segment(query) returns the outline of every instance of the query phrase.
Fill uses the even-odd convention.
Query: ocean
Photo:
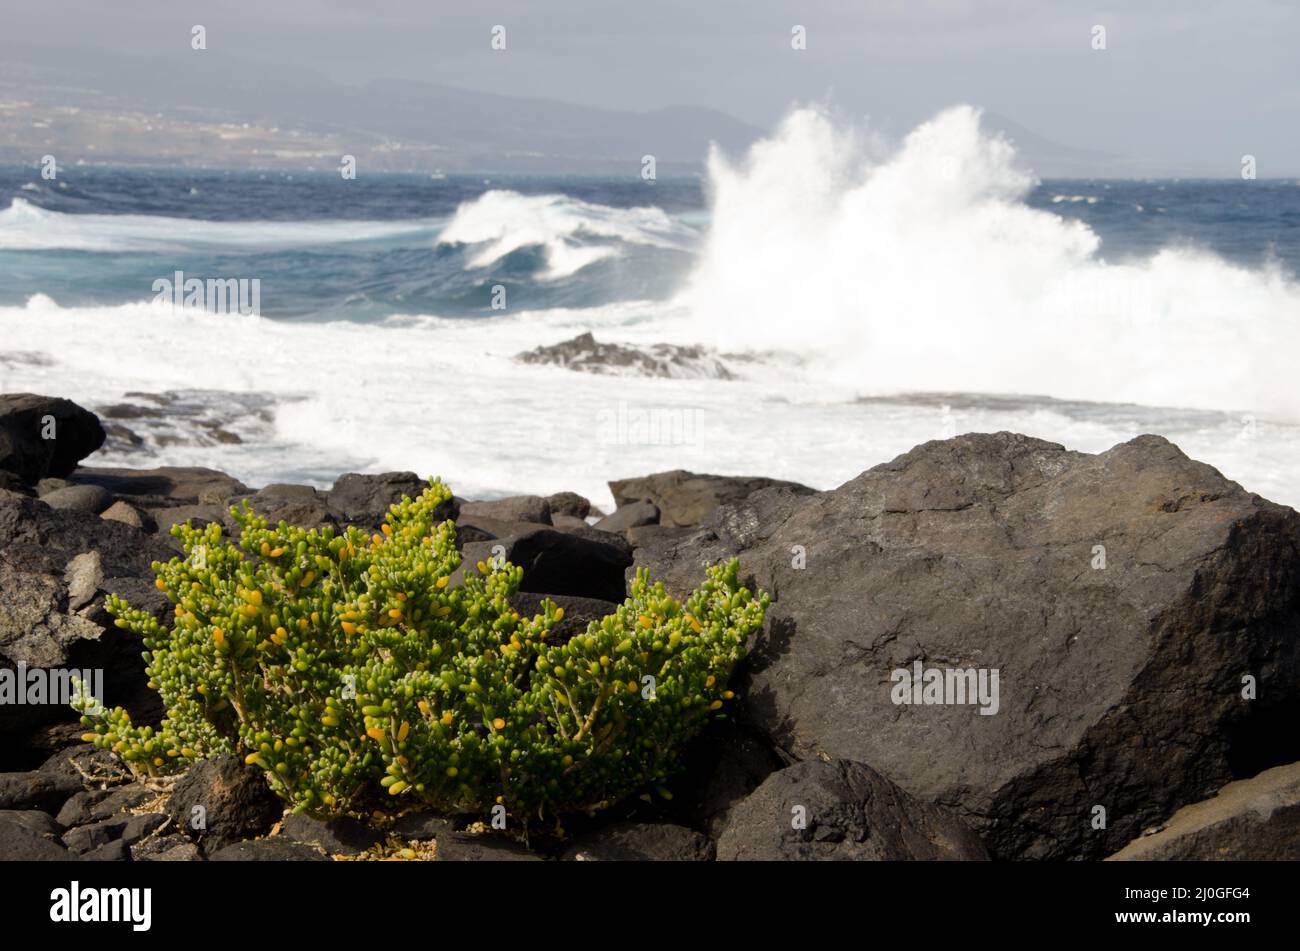
[[[1093,453],[1142,433],[1159,433],[1251,490],[1281,503],[1300,504],[1300,183],[1293,180],[1039,180],[964,107],[945,111],[891,147],[869,144],[816,110],[799,110],[746,156],[713,156],[700,178],[642,180],[636,167],[624,178],[359,174],[350,181],[331,168],[306,173],[66,166],[48,181],[37,168],[0,167],[0,390],[61,394],[103,414],[114,435],[91,465],[212,465],[255,485],[287,481],[329,485],[340,472],[406,469],[443,477],[466,498],[575,489],[608,506],[607,480],[668,469],[775,476],[829,489],[923,441],[970,431],[1014,430]],[[591,331],[600,343],[701,345],[727,370],[656,377],[520,363],[516,355]],[[155,299],[176,277],[258,281],[258,313],[220,312]]]

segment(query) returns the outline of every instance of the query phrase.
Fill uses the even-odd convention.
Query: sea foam
[[[820,376],[873,393],[933,390],[1040,394],[1071,399],[1267,412],[1300,418],[1294,361],[1300,350],[1300,290],[1290,274],[1235,266],[1208,252],[1172,246],[1141,260],[1107,261],[1100,239],[1087,225],[1025,204],[1036,178],[1018,164],[1011,143],[981,130],[978,110],[964,106],[947,110],[914,130],[897,148],[878,157],[818,109],[800,109],[741,160],[711,156],[712,219],[698,265],[680,299],[691,336],[727,349],[778,349],[813,356]]]

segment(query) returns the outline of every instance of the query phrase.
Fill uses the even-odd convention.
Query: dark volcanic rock
[[[131,856],[134,861],[201,861],[202,856],[198,848],[188,838],[178,833],[170,832],[166,834],[146,838],[131,847]]]
[[[655,524],[646,524],[627,529],[622,534],[634,548],[648,547],[653,548],[669,546],[694,535],[700,531],[699,527],[666,526]]]
[[[209,855],[210,861],[328,861],[327,857],[316,847],[281,837],[236,842],[221,848]]]
[[[547,501],[552,517],[559,515],[565,515],[580,519],[584,519],[593,512],[590,501],[579,494],[569,491],[563,491],[547,496]]]
[[[291,526],[310,529],[339,524],[343,517],[329,505],[327,495],[323,495],[311,486],[280,484],[273,484],[267,486],[247,498],[254,511],[267,518],[269,525],[276,525],[282,521]]]
[[[81,467],[71,474],[72,481],[79,484],[98,485],[118,497],[147,497],[153,500],[166,499],[194,504],[224,504],[230,497],[247,493],[249,489],[236,479],[219,471],[202,467],[161,467],[152,469],[102,468]]]
[[[0,469],[12,473],[25,483],[32,484],[47,476],[64,477],[73,471],[79,461],[99,448],[104,443],[105,433],[96,416],[69,400],[30,394],[0,394]]]
[[[46,830],[21,813],[0,812],[0,861],[65,861],[74,858],[59,841]]]
[[[63,842],[70,852],[80,854],[89,852],[120,838],[130,818],[124,815],[118,815],[92,823],[71,828],[63,835]]]
[[[464,571],[465,567],[500,556],[512,564],[524,568],[521,590],[534,593],[570,595],[606,601],[622,602],[626,596],[624,573],[632,561],[631,547],[620,537],[590,530],[582,534],[542,527],[534,527],[529,530],[487,541],[470,543],[463,547],[465,563],[459,571]]]
[[[134,809],[157,795],[141,785],[135,783],[110,789],[83,789],[69,798],[56,816],[58,822],[66,828],[87,825],[117,818],[128,810]]]
[[[52,816],[45,812],[37,810],[0,810],[0,822],[14,823],[30,832],[56,840],[62,835],[62,828]]]
[[[952,806],[1000,857],[1100,857],[1114,852],[1146,828],[1232,779],[1296,757],[1294,724],[1300,695],[1300,515],[1246,492],[1160,437],[1143,436],[1095,456],[1002,432],[928,443],[798,507],[741,556],[745,572],[776,597],[751,659],[752,681],[744,691],[746,715],[798,759],[826,756],[870,763],[916,797]],[[972,703],[896,704],[894,671],[911,671],[916,661],[928,668],[1000,672],[997,713],[985,716]],[[1094,806],[1106,809],[1107,829],[1093,833]],[[1245,699],[1242,679],[1250,677],[1259,699]]]
[[[523,495],[494,500],[462,503],[459,508],[459,519],[466,520],[478,516],[503,521],[525,522],[548,525],[552,524],[552,514],[548,499],[536,496]]]
[[[79,778],[38,770],[25,772],[0,773],[0,810],[28,810],[35,809],[56,811],[75,793],[82,789],[82,782]]]
[[[714,856],[714,845],[704,835],[682,826],[666,823],[616,822],[578,838],[563,855],[563,860],[574,861],[711,861]]]
[[[639,500],[619,506],[614,512],[594,523],[592,527],[602,531],[617,533],[639,527],[657,524],[660,516],[658,508],[648,500]]]
[[[510,598],[511,607],[523,617],[531,617],[541,613],[541,601],[548,598],[564,610],[564,617],[550,629],[546,642],[553,644],[563,644],[577,634],[585,633],[590,623],[615,612],[619,605],[613,602],[589,598],[520,591]]]
[[[641,347],[596,342],[591,333],[585,333],[571,339],[549,346],[542,346],[517,355],[517,359],[524,363],[554,365],[584,372],[671,378],[733,379],[734,375],[716,355],[702,347],[667,344],[657,344]]]
[[[728,720],[721,720],[711,724],[685,748],[682,754],[682,773],[670,784],[674,806],[682,811],[692,826],[703,830],[716,839],[725,827],[732,810],[773,773],[785,765],[766,739],[747,727]]]
[[[48,757],[40,766],[38,772],[58,779],[74,790],[80,789],[82,784],[91,783],[104,787],[121,784],[130,781],[131,773],[116,756],[110,752],[85,743],[58,750]],[[75,729],[78,736],[86,731],[79,724]]]
[[[34,498],[0,499],[0,665],[104,670],[105,703],[143,714],[156,704],[156,694],[147,690],[138,636],[113,628],[103,605],[108,590],[129,596],[134,606],[159,613],[165,610],[166,600],[152,585],[151,561],[169,559],[174,554],[167,542],[122,523],[82,512],[56,511]],[[56,704],[34,705],[0,705],[0,733],[26,732],[57,719],[75,717],[70,709]]]
[[[165,536],[169,536],[174,526],[188,524],[193,528],[200,529],[214,523],[220,524],[228,532],[233,525],[233,521],[229,515],[229,508],[221,504],[187,504],[175,506],[167,506],[148,510],[149,517],[155,524],[159,533]]]
[[[330,854],[355,855],[368,849],[382,841],[382,836],[355,819],[344,817],[326,821],[299,814],[291,814],[283,821],[281,835],[298,842],[318,847]]]
[[[379,527],[390,506],[405,497],[416,498],[428,484],[413,472],[390,472],[381,474],[363,474],[351,473],[340,476],[328,494],[328,502],[331,508],[341,513],[346,523],[371,528]],[[445,517],[455,517],[453,504]]]
[[[143,531],[152,532],[157,530],[157,522],[145,512],[125,501],[118,500],[111,505],[100,514],[101,518],[120,522]]]
[[[608,484],[618,506],[622,507],[641,500],[649,500],[659,509],[659,522],[666,525],[692,526],[702,524],[713,510],[722,505],[740,503],[762,488],[783,487],[798,495],[814,495],[814,490],[796,483],[761,477],[734,477],[691,473],[683,470],[674,470],[644,477],[612,481]]]
[[[441,814],[426,812],[417,812],[401,816],[392,826],[391,831],[403,839],[413,841],[425,841],[442,837],[453,831],[453,822]]]
[[[634,550],[633,564],[625,571],[629,586],[638,569],[647,568],[652,580],[662,583],[669,594],[684,600],[704,581],[707,567],[736,557],[742,551],[732,541],[720,539],[712,530],[702,528],[688,531],[684,536],[659,535]]]
[[[871,768],[856,762],[809,760],[774,773],[733,810],[717,844],[717,857],[721,860],[980,860],[989,858],[978,836],[945,809],[918,801]]]
[[[1221,789],[1215,797],[1180,809],[1158,832],[1135,840],[1113,856],[1111,860],[1209,861],[1214,860],[1300,861],[1300,762],[1268,770],[1251,779],[1234,782]]]
[[[62,574],[73,556],[92,550],[99,551],[105,576],[110,578],[127,576],[152,577],[151,561],[169,559],[173,553],[164,540],[153,538],[121,522],[88,516],[84,513],[54,511],[39,500],[25,498],[0,500],[0,552],[9,563],[23,570]]]
[[[283,807],[260,772],[246,767],[240,758],[229,754],[196,763],[174,787],[167,808],[167,813],[181,831],[200,843],[209,855],[234,842],[265,834],[282,815]]]
[[[435,860],[442,861],[541,861],[541,858],[512,840],[493,834],[476,834],[464,832],[449,832],[437,837]]]
[[[131,849],[126,842],[120,839],[116,839],[105,843],[81,856],[82,861],[132,861]]]
[[[108,491],[99,486],[91,485],[71,485],[41,494],[41,500],[55,510],[99,514],[113,504],[113,497]]]

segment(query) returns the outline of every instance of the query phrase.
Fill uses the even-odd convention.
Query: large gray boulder
[[[62,477],[71,473],[80,460],[94,452],[104,443],[105,433],[97,416],[69,400],[32,394],[2,394],[0,398],[0,469],[11,473],[21,481],[33,485],[46,476]]]
[[[927,443],[831,491],[775,513],[764,528],[731,536],[727,548],[742,552],[744,573],[776,597],[753,655],[746,714],[792,756],[846,758],[868,763],[924,801],[950,804],[1002,858],[1103,857],[1186,803],[1198,801],[1226,782],[1280,761],[1284,728],[1300,700],[1300,515],[1248,492],[1160,437],[1143,436],[1093,456],[1007,432]],[[908,703],[894,672],[913,670],[983,671],[988,692],[999,673],[997,703]],[[957,676],[942,697],[956,701]]]

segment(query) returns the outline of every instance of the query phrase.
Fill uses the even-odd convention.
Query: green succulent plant
[[[158,729],[135,725],[121,708],[84,718],[89,740],[116,753],[139,773],[160,774],[219,753],[236,752],[265,771],[274,789],[297,811],[337,815],[385,789],[396,809],[417,800],[443,810],[487,810],[497,803],[522,816],[599,808],[671,775],[683,744],[734,697],[726,685],[749,634],[761,624],[769,599],[739,585],[737,562],[709,568],[702,584],[682,605],[640,571],[623,606],[562,644],[552,632],[563,611],[548,599],[534,617],[521,617],[511,606],[523,569],[500,561],[461,572],[453,521],[437,521],[451,490],[434,480],[419,497],[394,504],[380,532],[269,526],[246,505],[231,510],[241,529],[238,546],[223,540],[220,525],[174,527],[186,555],[153,565],[158,585],[175,607],[171,628],[113,595],[107,603],[117,625],[142,636],[150,684],[163,698],[167,714]]]

